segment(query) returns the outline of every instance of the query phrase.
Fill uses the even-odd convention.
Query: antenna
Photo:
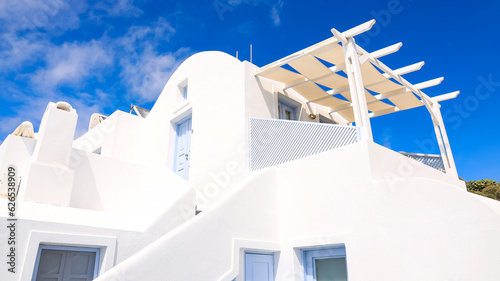
[[[250,44],[250,61],[252,64],[252,44]]]
[[[236,57],[238,60],[238,51],[236,51]]]

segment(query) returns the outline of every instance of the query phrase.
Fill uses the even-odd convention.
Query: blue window
[[[60,246],[40,245],[35,265],[32,281],[43,281],[47,280],[56,281],[70,281],[74,280],[83,281],[90,281],[96,278],[98,274],[99,256],[100,250],[96,248],[67,247]]]
[[[274,281],[274,257],[273,253],[264,253],[247,252],[245,255],[245,281]]]
[[[344,245],[332,247],[306,250],[303,250],[303,260],[305,272],[305,281],[348,281],[347,275],[346,254]]]
[[[182,89],[182,96],[184,101],[187,100],[188,90],[188,85],[185,85]]]
[[[279,119],[290,120],[297,120],[297,107],[287,102],[280,99],[278,101],[278,107]]]

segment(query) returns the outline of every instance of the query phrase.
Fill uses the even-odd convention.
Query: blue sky
[[[14,1],[0,0],[0,96],[2,108],[0,112],[0,140],[4,139],[24,120],[32,121],[36,131],[48,101],[68,101],[79,112],[79,122],[76,137],[85,132],[90,115],[95,112],[108,115],[117,110],[128,111],[131,103],[150,109],[167,80],[183,60],[199,51],[218,50],[234,55],[238,50],[240,59],[249,60],[249,45],[253,43],[253,63],[262,66],[330,37],[332,28],[343,31],[374,18],[378,21],[371,31],[356,40],[369,52],[403,41],[401,51],[380,59],[394,69],[421,61],[427,62],[422,70],[403,76],[411,82],[417,83],[442,76],[446,77],[441,85],[424,90],[428,95],[434,96],[458,90],[462,93],[454,100],[442,102],[442,111],[460,176],[467,180],[490,178],[500,181],[500,118],[497,108],[500,104],[500,54],[497,50],[500,42],[500,25],[497,19],[500,9],[500,1],[473,1],[459,2],[418,0],[360,1],[213,0],[200,1],[108,0],[100,1],[70,0],[22,0]],[[430,117],[424,107],[371,119],[375,142],[397,151],[438,153]]]

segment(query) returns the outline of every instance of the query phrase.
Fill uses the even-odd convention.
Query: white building
[[[439,102],[456,96],[458,92],[431,98],[420,90],[442,81],[437,79],[413,85],[400,76],[419,69],[423,62],[393,71],[377,59],[398,50],[401,44],[370,53],[355,45],[353,37],[371,28],[374,20],[342,33],[332,29],[333,37],[261,68],[220,52],[202,52],[187,59],[171,77],[151,111],[145,118],[119,111],[106,118],[95,115],[86,134],[74,141],[77,111],[64,102],[49,104],[36,134],[32,134],[28,123],[5,139],[0,148],[0,169],[3,175],[0,202],[0,247],[3,259],[0,280],[197,280],[451,280],[500,280],[500,202],[466,192],[465,183],[459,180],[441,116]],[[373,142],[369,118],[426,105],[432,118],[441,152],[440,156],[397,153]]]

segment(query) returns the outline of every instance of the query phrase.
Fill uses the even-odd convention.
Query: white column
[[[373,139],[366,100],[365,91],[363,84],[359,60],[358,59],[358,55],[356,51],[356,46],[353,38],[347,38],[347,43],[343,45],[347,73],[350,91],[351,95],[356,126],[360,128],[361,135],[361,139],[373,141]]]
[[[450,145],[442,117],[440,109],[440,105],[436,101],[432,105],[432,111],[431,116],[432,114],[434,126],[443,162],[447,174],[458,178],[458,174],[456,168]]]

